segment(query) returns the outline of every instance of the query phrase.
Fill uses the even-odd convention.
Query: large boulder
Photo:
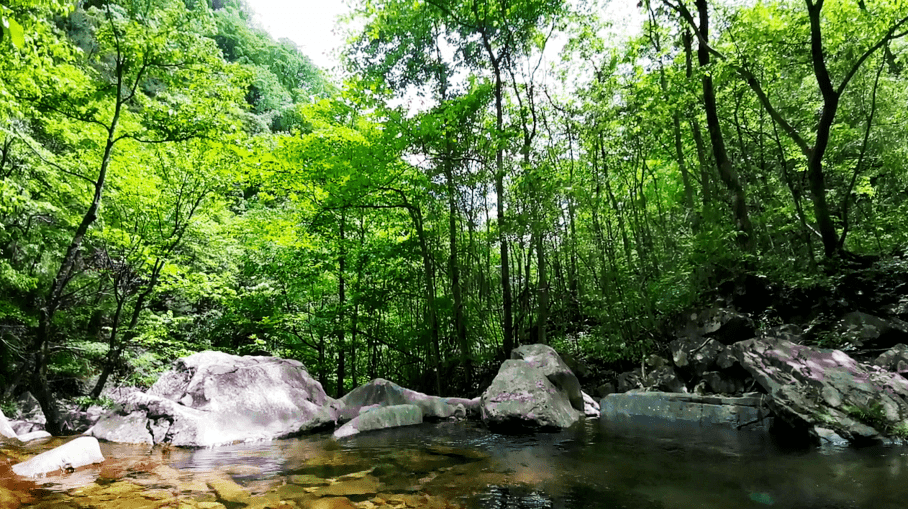
[[[102,417],[90,431],[93,436],[110,441],[148,444],[167,443],[181,446],[204,447],[247,441],[277,438],[336,424],[335,401],[327,396],[319,383],[310,377],[302,363],[294,360],[255,356],[241,357],[220,352],[206,351],[176,360],[171,370],[163,374],[147,393],[136,392],[127,396],[119,409]]]
[[[390,381],[379,378],[357,388],[344,396],[339,400],[342,406],[338,414],[339,421],[346,421],[354,418],[364,411],[379,407],[413,404],[420,408],[425,419],[445,419],[453,417],[465,417],[469,415],[478,415],[479,405],[479,399],[451,398],[445,398],[428,395],[402,387]]]
[[[26,477],[36,477],[52,472],[70,472],[75,469],[90,464],[103,462],[104,458],[97,439],[92,437],[79,437],[65,444],[31,458],[23,462],[13,465],[12,470],[18,475]]]
[[[567,396],[573,408],[581,411],[585,409],[579,381],[575,375],[554,349],[546,345],[538,344],[531,344],[521,346],[512,350],[511,359],[522,360],[539,369],[544,373],[548,380]]]
[[[756,338],[734,344],[733,350],[741,366],[748,371],[769,395],[769,405],[776,414],[795,427],[803,427],[819,438],[828,430],[854,443],[879,441],[885,436],[908,436],[908,381],[899,374],[888,372],[877,367],[859,363],[840,350],[823,350],[796,344],[779,338]]]
[[[423,420],[424,413],[419,406],[410,404],[403,404],[372,408],[364,412],[334,431],[334,438],[341,438],[349,436],[365,431],[384,429],[403,426],[421,424]]]
[[[511,359],[504,362],[492,383],[481,397],[482,420],[491,428],[507,431],[511,430],[565,428],[580,420],[582,413],[573,407],[566,394],[552,383],[542,369],[522,360]]]
[[[13,429],[5,416],[0,409],[0,435],[6,438],[17,438],[17,433]]]

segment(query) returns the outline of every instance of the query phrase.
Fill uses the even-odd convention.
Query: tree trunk
[[[702,74],[702,88],[708,129],[719,176],[731,194],[732,210],[739,233],[737,240],[740,247],[746,251],[751,251],[753,247],[753,229],[748,212],[745,192],[738,175],[727,154],[724,139],[718,117],[715,93],[711,75],[708,71]],[[709,20],[707,0],[696,0],[700,23],[699,29],[702,37],[708,42],[709,30]],[[710,64],[710,53],[706,45],[701,44],[698,50],[698,60],[701,68],[708,68]]]
[[[337,379],[336,394],[336,398],[341,398],[344,394],[345,358],[345,333],[346,327],[345,320],[346,292],[345,283],[346,256],[345,241],[345,210],[341,209],[341,213],[339,233],[339,251],[340,253],[338,265],[338,311],[336,327],[338,359],[336,374]]]

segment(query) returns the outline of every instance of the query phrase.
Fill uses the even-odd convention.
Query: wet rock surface
[[[98,440],[92,437],[80,437],[60,446],[19,463],[13,465],[12,469],[17,475],[25,477],[37,477],[53,472],[69,473],[80,467],[103,462],[104,458],[101,452]]]
[[[109,441],[152,444],[165,443],[183,446],[203,447],[243,441],[269,439],[334,425],[336,415],[327,396],[319,383],[310,377],[304,366],[298,361],[268,357],[240,357],[218,352],[200,352],[176,361],[172,370],[165,373],[147,393],[135,392],[125,397],[125,403],[117,410],[102,417],[91,431],[92,435]]]
[[[333,435],[336,438],[344,438],[362,432],[419,424],[423,422],[423,412],[418,405],[395,405],[373,408],[362,413],[336,430]]]

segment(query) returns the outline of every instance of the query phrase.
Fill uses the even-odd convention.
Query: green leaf
[[[6,18],[4,24],[13,44],[18,48],[23,48],[25,43],[24,36],[24,31],[21,25],[12,18]]]

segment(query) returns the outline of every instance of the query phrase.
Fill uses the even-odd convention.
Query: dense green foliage
[[[639,36],[615,42],[594,1],[577,5],[559,0],[359,0],[352,15],[361,31],[352,35],[344,53],[345,83],[333,83],[289,41],[276,42],[250,22],[250,9],[243,1],[97,0],[80,3],[14,0],[0,9],[0,290],[0,383],[6,399],[27,388],[35,393],[53,423],[53,394],[98,396],[108,382],[149,385],[172,358],[202,349],[299,358],[336,395],[378,375],[431,392],[474,395],[496,360],[516,344],[541,341],[599,361],[637,361],[662,340],[673,319],[720,285],[747,270],[793,286],[819,285],[856,256],[901,252],[908,241],[906,77],[906,1],[784,0],[745,2],[649,0],[638,8],[646,19]]]

